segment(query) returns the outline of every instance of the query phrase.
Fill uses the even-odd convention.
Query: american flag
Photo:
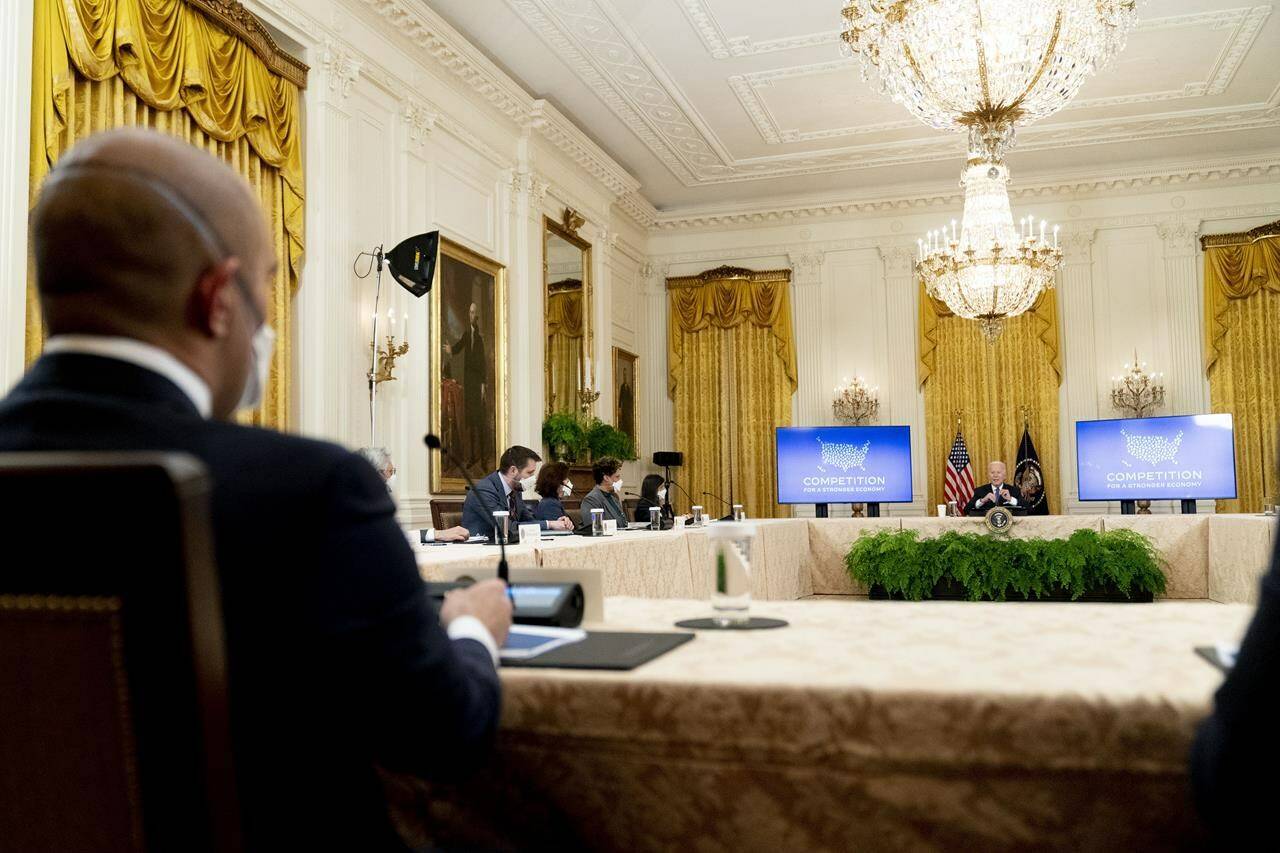
[[[947,502],[955,501],[957,506],[962,510],[974,493],[974,476],[968,452],[962,433],[958,430],[948,457],[944,485],[944,497]]]

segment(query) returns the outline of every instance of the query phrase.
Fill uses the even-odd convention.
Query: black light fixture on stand
[[[409,351],[407,339],[397,346],[393,336],[388,336],[385,347],[380,350],[378,346],[378,325],[382,270],[385,262],[396,281],[417,299],[429,293],[434,281],[439,245],[439,231],[432,231],[410,237],[400,242],[389,252],[384,253],[381,243],[371,252],[360,252],[353,262],[353,271],[357,278],[364,279],[376,268],[375,299],[370,349],[371,364],[367,374],[369,398],[370,446],[376,446],[376,389],[378,384],[395,379],[393,372],[396,359]],[[371,259],[363,275],[355,268],[362,256]]]

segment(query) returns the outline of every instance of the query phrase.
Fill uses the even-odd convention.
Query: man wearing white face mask
[[[493,512],[508,511],[508,538],[514,538],[519,524],[538,522],[542,529],[571,530],[573,526],[568,518],[562,517],[551,520],[539,520],[523,498],[524,491],[533,491],[536,481],[534,473],[541,458],[533,449],[517,445],[508,448],[502,455],[499,469],[478,482],[473,490],[468,492],[463,505],[462,525],[473,535],[483,535],[493,539],[495,527]]]
[[[337,446],[233,423],[235,410],[259,406],[269,374],[273,336],[266,323],[278,256],[257,199],[247,183],[210,154],[155,132],[132,128],[100,134],[75,145],[47,175],[30,220],[40,306],[50,335],[44,354],[0,405],[0,451],[180,451],[203,462],[212,484],[209,511],[227,641],[232,746],[246,850],[307,849],[404,850],[389,820],[377,765],[433,776],[456,775],[479,764],[497,726],[500,703],[496,653],[510,626],[511,605],[501,581],[487,581],[450,595],[438,611],[430,600],[382,479],[362,458]]]
[[[604,509],[604,519],[617,521],[620,530],[627,530],[628,520],[622,505],[623,483],[621,472],[622,463],[617,459],[606,457],[595,462],[592,473],[596,486],[583,498],[581,506],[581,528],[591,528],[591,509]]]

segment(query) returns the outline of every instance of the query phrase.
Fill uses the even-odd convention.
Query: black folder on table
[[[502,662],[503,667],[589,669],[624,671],[631,670],[660,656],[695,638],[695,634],[670,632],[655,633],[590,631],[584,640],[555,648],[536,657]]]

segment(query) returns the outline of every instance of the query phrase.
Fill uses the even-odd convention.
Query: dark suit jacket
[[[1235,666],[1215,695],[1213,713],[1201,724],[1191,754],[1191,777],[1197,806],[1212,830],[1217,849],[1262,849],[1270,844],[1263,839],[1272,836],[1274,822],[1275,774],[1280,755],[1280,632],[1280,538],[1269,570],[1262,580],[1257,609],[1243,639]]]
[[[976,488],[974,493],[962,511],[967,514],[976,510],[984,512],[990,509],[995,505],[988,501],[979,508],[976,502],[992,493],[991,483],[986,483]],[[1012,484],[1007,482],[1003,484],[1012,497],[1017,499],[1016,507],[1022,505],[1021,492]],[[1008,501],[1000,500],[999,502],[1007,505]]]
[[[500,473],[495,471],[475,484],[475,488],[467,493],[464,503],[461,525],[467,528],[472,535],[483,535],[492,538],[494,530],[493,511],[509,510],[508,500],[501,479]],[[515,539],[518,524],[538,522],[542,529],[547,529],[547,523],[534,517],[534,513],[520,493],[516,493],[516,506],[517,514],[509,518],[508,534],[510,539]]]
[[[119,360],[71,353],[43,357],[0,405],[0,451],[73,450],[173,450],[191,453],[207,466],[212,479],[211,516],[228,643],[233,742],[247,849],[405,849],[388,820],[375,764],[435,777],[454,775],[477,763],[498,722],[501,688],[484,645],[472,640],[450,641],[440,624],[381,478],[365,460],[336,446],[264,430],[202,419],[182,391],[161,375]]]
[[[555,496],[541,498],[537,504],[534,514],[539,521],[555,521],[566,515],[563,504],[560,498]]]
[[[480,388],[487,380],[487,364],[483,337],[478,327],[470,325],[450,348],[453,355],[463,353],[463,385],[469,396],[473,389],[478,400]],[[468,417],[474,416],[473,412],[468,412]]]

